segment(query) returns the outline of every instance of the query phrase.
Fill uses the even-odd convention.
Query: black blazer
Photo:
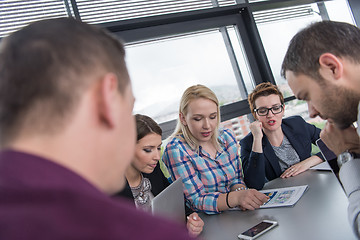
[[[266,181],[269,181],[279,177],[282,173],[279,162],[279,160],[265,134],[263,136],[262,143],[263,153],[252,152],[253,137],[252,133],[250,133],[240,141],[242,165],[244,173],[244,179],[247,187],[258,189],[262,189]],[[300,116],[295,116],[283,119],[281,127],[283,132],[299,156],[301,162],[311,156],[312,146],[319,137],[321,130],[313,125],[308,123]],[[323,159],[321,153],[315,154]]]

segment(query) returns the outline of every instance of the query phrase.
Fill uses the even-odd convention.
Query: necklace
[[[139,185],[135,187],[131,187],[131,190],[136,204],[140,207],[144,205],[149,205],[150,199],[151,184],[149,179],[148,178],[144,178],[142,174],[141,175],[141,181]]]

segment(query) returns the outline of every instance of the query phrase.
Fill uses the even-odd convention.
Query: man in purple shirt
[[[124,200],[120,199],[113,200],[108,196],[121,190],[124,184],[124,172],[132,158],[135,145],[135,128],[132,112],[134,100],[129,77],[124,59],[124,49],[121,43],[101,29],[69,18],[62,18],[36,22],[2,40],[0,48],[0,142],[2,150],[0,154],[0,239],[190,239],[185,227],[159,219],[138,211]]]

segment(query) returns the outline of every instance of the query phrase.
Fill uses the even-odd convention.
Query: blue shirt
[[[200,147],[199,152],[192,150],[189,145],[185,142],[183,136],[175,136],[166,146],[162,159],[167,166],[173,179],[182,178],[184,185],[184,193],[188,204],[194,211],[203,211],[208,214],[219,213],[217,205],[217,200],[220,194],[229,192],[231,187],[236,184],[244,184],[240,157],[239,156],[239,146],[236,141],[234,133],[228,129],[219,130],[219,136],[218,140],[222,149],[216,153],[216,157],[212,158],[207,152]]]

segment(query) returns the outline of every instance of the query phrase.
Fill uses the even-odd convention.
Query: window
[[[306,1],[314,4],[299,5],[299,1],[277,0],[130,0],[123,1],[109,0],[48,0],[28,1],[11,0],[0,3],[0,13],[2,20],[0,24],[0,38],[33,21],[46,18],[75,16],[86,22],[98,24],[114,33],[125,41],[127,52],[127,62],[136,100],[134,111],[151,116],[165,128],[165,135],[172,131],[177,114],[180,97],[186,88],[194,84],[203,84],[211,88],[217,95],[220,101],[223,124],[235,125],[234,129],[241,137],[248,132],[249,120],[246,115],[250,112],[246,102],[247,94],[252,91],[255,85],[266,80],[276,83],[287,98],[293,95],[285,80],[280,77],[280,66],[289,41],[296,32],[311,22],[327,18],[339,21],[353,22],[353,18],[349,11],[348,0],[316,1]],[[304,102],[295,100],[286,103],[286,116],[297,114],[307,117],[307,108]],[[353,9],[355,15],[357,10]]]
[[[260,18],[256,20],[261,39],[275,79],[276,83],[284,95],[284,97],[294,96],[286,81],[280,75],[281,65],[291,38],[301,29],[305,27],[309,24],[316,21],[321,21],[322,17],[319,8],[317,4],[312,4],[310,5],[305,5],[268,11],[269,16],[273,12],[283,12],[282,14],[287,14],[288,16],[284,18],[280,18],[281,14],[276,14],[273,18],[267,18],[268,21],[264,21]],[[330,20],[345,21],[353,24],[351,14],[345,0],[337,0],[325,2],[326,12],[330,19]],[[293,100],[293,101],[287,103],[285,112],[286,116],[299,115],[310,122],[323,122],[320,118],[310,119],[308,112],[307,105],[304,101]],[[258,13],[254,13],[255,17]]]
[[[180,99],[186,88],[196,84],[202,84],[213,90],[217,96],[221,105],[239,101],[243,99],[240,89],[243,89],[242,82],[238,83],[237,79],[234,72],[221,31],[218,29],[214,29],[196,33],[189,33],[185,35],[165,38],[165,39],[127,46],[127,63],[132,81],[136,100],[134,110],[135,113],[142,113],[150,116],[160,123],[176,119],[178,115],[178,111]],[[230,26],[227,30],[231,44],[234,48],[236,58],[243,71],[242,79],[247,85],[252,86],[251,78],[251,74],[247,65],[247,61],[242,50],[242,46],[236,33],[234,27]]]
[[[294,7],[284,9],[280,9],[268,11],[271,17],[270,13],[276,11],[275,16],[267,21],[257,21],[257,25],[263,45],[265,49],[276,83],[285,97],[292,96],[293,94],[291,90],[288,86],[286,80],[280,76],[281,65],[291,38],[300,30],[312,22],[317,21],[321,21],[321,17],[317,14],[318,10],[316,4],[312,4],[311,6],[302,6],[294,8]],[[306,15],[301,15],[297,12],[300,12],[304,9],[309,11]],[[286,13],[285,18],[277,18],[281,12]]]

